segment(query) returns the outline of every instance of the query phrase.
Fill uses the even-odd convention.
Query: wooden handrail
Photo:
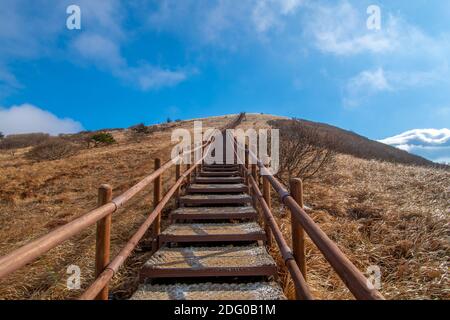
[[[305,280],[295,260],[292,252],[284,238],[281,231],[278,226],[269,207],[254,178],[247,170],[245,175],[247,175],[252,188],[261,206],[264,216],[265,221],[270,228],[277,244],[279,248],[285,264],[293,279],[297,295],[300,299],[307,300],[312,300],[313,297]]]
[[[115,212],[138,193],[141,191],[173,165],[183,158],[184,153],[175,158],[168,161],[157,170],[120,195],[109,202],[60,227],[37,239],[32,241],[25,245],[0,258],[0,279],[19,269],[82,231]],[[245,114],[241,113],[236,119],[222,128],[222,132],[227,129],[235,127],[243,118]],[[214,141],[214,137],[210,137],[206,142],[194,149],[188,152],[192,154],[199,148],[203,149],[208,146]],[[124,262],[119,262],[127,257],[114,260],[116,264],[120,265]],[[195,168],[198,163],[189,170],[189,174]],[[104,272],[100,276],[100,278],[105,278]],[[115,267],[110,262],[109,267]],[[154,213],[158,207],[161,212],[159,203]],[[148,224],[150,226],[154,219]],[[130,245],[133,239],[127,244]],[[126,251],[124,247],[123,252]],[[117,257],[124,257],[120,255]],[[151,218],[149,217],[146,222]]]
[[[260,170],[261,174],[267,179],[278,194],[281,202],[289,208],[293,217],[303,228],[313,242],[319,249],[347,287],[356,299],[365,300],[382,300],[385,298],[375,289],[370,287],[366,278],[345,255],[339,248],[320,228],[314,221],[295,200],[281,182],[276,179],[273,175],[253,153],[249,150],[245,149],[246,155],[251,156],[255,161]],[[237,146],[243,148],[243,146]],[[249,177],[250,175],[247,171]]]
[[[203,159],[204,157],[193,166],[182,174],[181,176],[171,188],[158,204],[149,216],[116,257],[105,269],[88,289],[83,294],[80,298],[80,300],[92,300],[102,291],[135,248],[138,243],[155,220],[158,217],[165,206],[183,183],[188,176]]]
[[[173,165],[173,161],[169,160],[163,166],[117,197],[110,202],[93,210],[74,220],[27,244],[0,258],[0,278],[4,277],[36,259],[40,256],[87,228],[98,222],[98,221],[115,212],[129,200],[146,187],[164,172]]]

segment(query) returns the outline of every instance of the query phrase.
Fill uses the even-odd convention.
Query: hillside
[[[326,144],[327,147],[337,152],[352,155],[364,159],[371,159],[412,165],[431,166],[438,166],[438,165],[426,159],[380,142],[374,141],[350,131],[344,130],[340,128],[326,124],[299,119],[295,120],[276,120],[268,122],[273,126],[279,128],[292,128],[296,123],[316,131],[323,139],[319,142]]]
[[[355,155],[338,154],[333,163],[305,183],[305,200],[313,218],[363,272],[371,265],[379,265],[382,273],[381,293],[389,299],[448,299],[449,276],[447,267],[450,250],[447,239],[449,221],[448,210],[450,172],[439,168],[414,166],[430,164],[426,160],[382,147],[355,135],[341,130],[341,140],[350,139],[351,143],[339,151]],[[76,154],[60,160],[36,162],[24,157],[27,148],[11,151],[0,151],[0,256],[57,227],[74,219],[96,206],[98,186],[102,183],[112,184],[115,196],[129,188],[152,170],[154,157],[168,160],[171,148],[170,135],[173,128],[192,128],[192,120],[171,124],[169,128],[161,127],[136,139],[126,130],[110,131],[118,143],[113,145],[79,150]],[[95,245],[95,227],[89,230],[71,239],[28,266],[0,281],[0,299],[50,299],[78,297],[83,290],[68,290],[65,285],[67,265],[78,264],[82,272],[82,289],[92,283]],[[350,298],[348,292],[312,243],[307,242],[309,282],[316,297],[329,299]],[[151,188],[113,215],[112,255],[116,254],[146,217],[151,205]],[[127,298],[137,283],[137,270],[148,257],[148,252],[139,248],[111,284],[112,292],[116,298]],[[268,128],[286,120],[272,116],[248,114],[240,127]],[[274,212],[286,238],[290,238],[289,217],[284,207],[274,202]],[[234,117],[230,116],[204,119],[204,126],[221,127]],[[285,271],[280,268],[280,275],[288,295],[292,296],[292,286],[287,279]],[[373,145],[376,150],[370,157],[388,161],[361,159],[368,157],[358,154],[358,149],[369,150]],[[170,179],[164,179],[165,191],[173,182],[173,171]],[[335,133],[340,129],[325,125],[318,126]],[[164,219],[169,207],[163,216],[163,228],[167,223]]]

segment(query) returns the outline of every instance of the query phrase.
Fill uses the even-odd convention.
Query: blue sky
[[[89,0],[51,1],[0,0],[0,131],[8,133],[40,130],[54,133],[117,127],[127,127],[140,122],[150,124],[164,121],[167,117],[184,119],[241,112],[261,112],[302,118],[332,124],[361,134],[373,139],[382,139],[415,129],[437,129],[450,128],[450,2],[446,0],[346,1],[295,0],[195,0],[125,1],[111,0],[93,1]],[[81,9],[81,30],[67,30],[66,25],[66,7],[76,3]],[[381,9],[381,30],[369,30],[366,25],[368,5],[378,5]]]

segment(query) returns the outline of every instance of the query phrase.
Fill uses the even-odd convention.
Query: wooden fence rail
[[[19,269],[27,264],[32,262],[47,252],[89,227],[97,223],[96,248],[96,279],[87,291],[82,295],[81,299],[107,299],[108,293],[107,284],[132,252],[146,232],[157,219],[154,230],[159,235],[159,217],[164,207],[182,185],[185,179],[189,179],[191,174],[204,159],[208,153],[214,138],[209,136],[207,141],[192,150],[166,162],[161,167],[159,159],[155,163],[155,171],[143,179],[138,183],[117,197],[112,199],[112,188],[107,185],[102,185],[99,190],[99,207],[35,240],[0,258],[0,279]],[[109,255],[111,215],[141,191],[148,187],[154,181],[154,200],[155,208],[138,230],[114,259],[109,263]],[[200,148],[203,152],[201,159],[187,169],[177,180],[165,196],[161,200],[161,177],[164,172],[183,159],[186,154],[195,154]],[[235,127],[241,122],[245,114],[241,113],[237,118],[222,128],[222,132]]]
[[[307,233],[310,238],[319,249],[347,287],[356,299],[365,300],[383,300],[384,298],[378,291],[369,285],[366,278],[342,252],[338,247],[320,228],[304,210],[301,195],[302,190],[298,180],[291,181],[291,194],[282,184],[264,165],[251,150],[242,145],[238,145],[238,149],[243,150],[246,157],[245,161],[242,159],[240,163],[251,164],[250,157],[259,169],[260,173],[270,184],[278,194],[281,202],[289,208],[291,213],[293,242],[293,251],[294,257],[302,273],[302,278],[306,279],[306,267],[304,253],[304,239],[303,230]],[[247,170],[246,171],[251,183],[255,175],[253,171]],[[254,179],[253,190],[257,193],[256,184],[258,179]],[[262,204],[263,197],[259,197],[260,204]],[[270,215],[273,214],[269,211]]]
[[[29,263],[85,229],[97,223],[96,247],[95,280],[79,299],[108,299],[108,286],[110,281],[131,254],[150,227],[155,238],[160,234],[160,219],[162,210],[173,197],[177,197],[183,184],[189,181],[192,173],[198,170],[209,153],[214,137],[210,137],[203,144],[195,147],[189,154],[202,150],[202,156],[192,165],[188,165],[183,174],[179,163],[185,155],[184,153],[162,165],[159,159],[155,159],[155,171],[117,197],[112,199],[112,188],[108,185],[102,185],[99,190],[97,208],[12,252],[0,258],[0,279]],[[273,236],[286,266],[294,282],[297,299],[313,299],[306,281],[307,275],[304,241],[304,233],[308,235],[357,299],[384,299],[377,290],[369,287],[365,277],[315,223],[303,209],[303,193],[301,180],[295,179],[290,182],[290,194],[286,189],[251,151],[240,145],[234,137],[231,145],[234,145],[235,159],[239,161],[240,169],[244,174],[245,182],[251,189],[255,203],[260,205],[263,214],[264,226],[268,240],[268,246],[272,243]],[[140,227],[112,261],[110,261],[110,241],[111,215],[137,194],[154,182],[154,208]],[[281,202],[290,209],[292,228],[292,251],[284,238],[271,211],[270,186],[278,193]],[[162,174],[176,164],[174,184],[164,196],[162,196]],[[245,114],[241,113],[237,118],[222,129],[222,133],[237,126],[242,120]],[[263,192],[261,193],[259,186],[258,170],[263,179]],[[240,159],[238,149],[244,151],[245,159]],[[255,164],[249,166],[250,157]]]

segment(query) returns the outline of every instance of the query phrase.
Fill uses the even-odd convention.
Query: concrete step
[[[194,182],[197,184],[231,184],[242,183],[244,182],[244,178],[238,176],[234,177],[203,177],[197,176],[199,177],[195,177]]]
[[[214,283],[209,282],[205,283],[185,284],[180,283],[169,285],[141,285],[131,298],[131,300],[250,300],[285,300],[286,298],[282,291],[281,287],[275,282],[261,282],[239,283]]]
[[[248,191],[248,187],[244,184],[192,184],[187,187],[187,192],[190,193],[241,193],[246,192]]]
[[[199,242],[229,242],[266,240],[265,231],[255,222],[249,222],[247,223],[214,223],[182,224],[172,224],[160,234],[159,238],[160,246],[164,243]]]
[[[257,217],[257,213],[255,209],[251,206],[242,206],[238,207],[189,207],[179,208],[175,210],[169,215],[172,220],[184,219],[182,220],[210,220],[231,219],[229,220],[238,219],[254,219]]]
[[[146,262],[141,270],[140,275],[141,281],[150,278],[177,278],[188,277],[192,278],[201,277],[227,277],[250,276],[274,276],[277,272],[276,267],[276,263],[263,246],[255,246],[235,247],[226,246],[222,247],[198,247],[176,248],[168,248],[164,247],[159,250]]]
[[[213,205],[211,204],[220,205],[227,205],[231,204],[236,205],[243,204],[247,204],[252,202],[252,198],[247,194],[221,194],[217,195],[213,194],[197,194],[193,195],[187,195],[180,197],[180,205]]]

